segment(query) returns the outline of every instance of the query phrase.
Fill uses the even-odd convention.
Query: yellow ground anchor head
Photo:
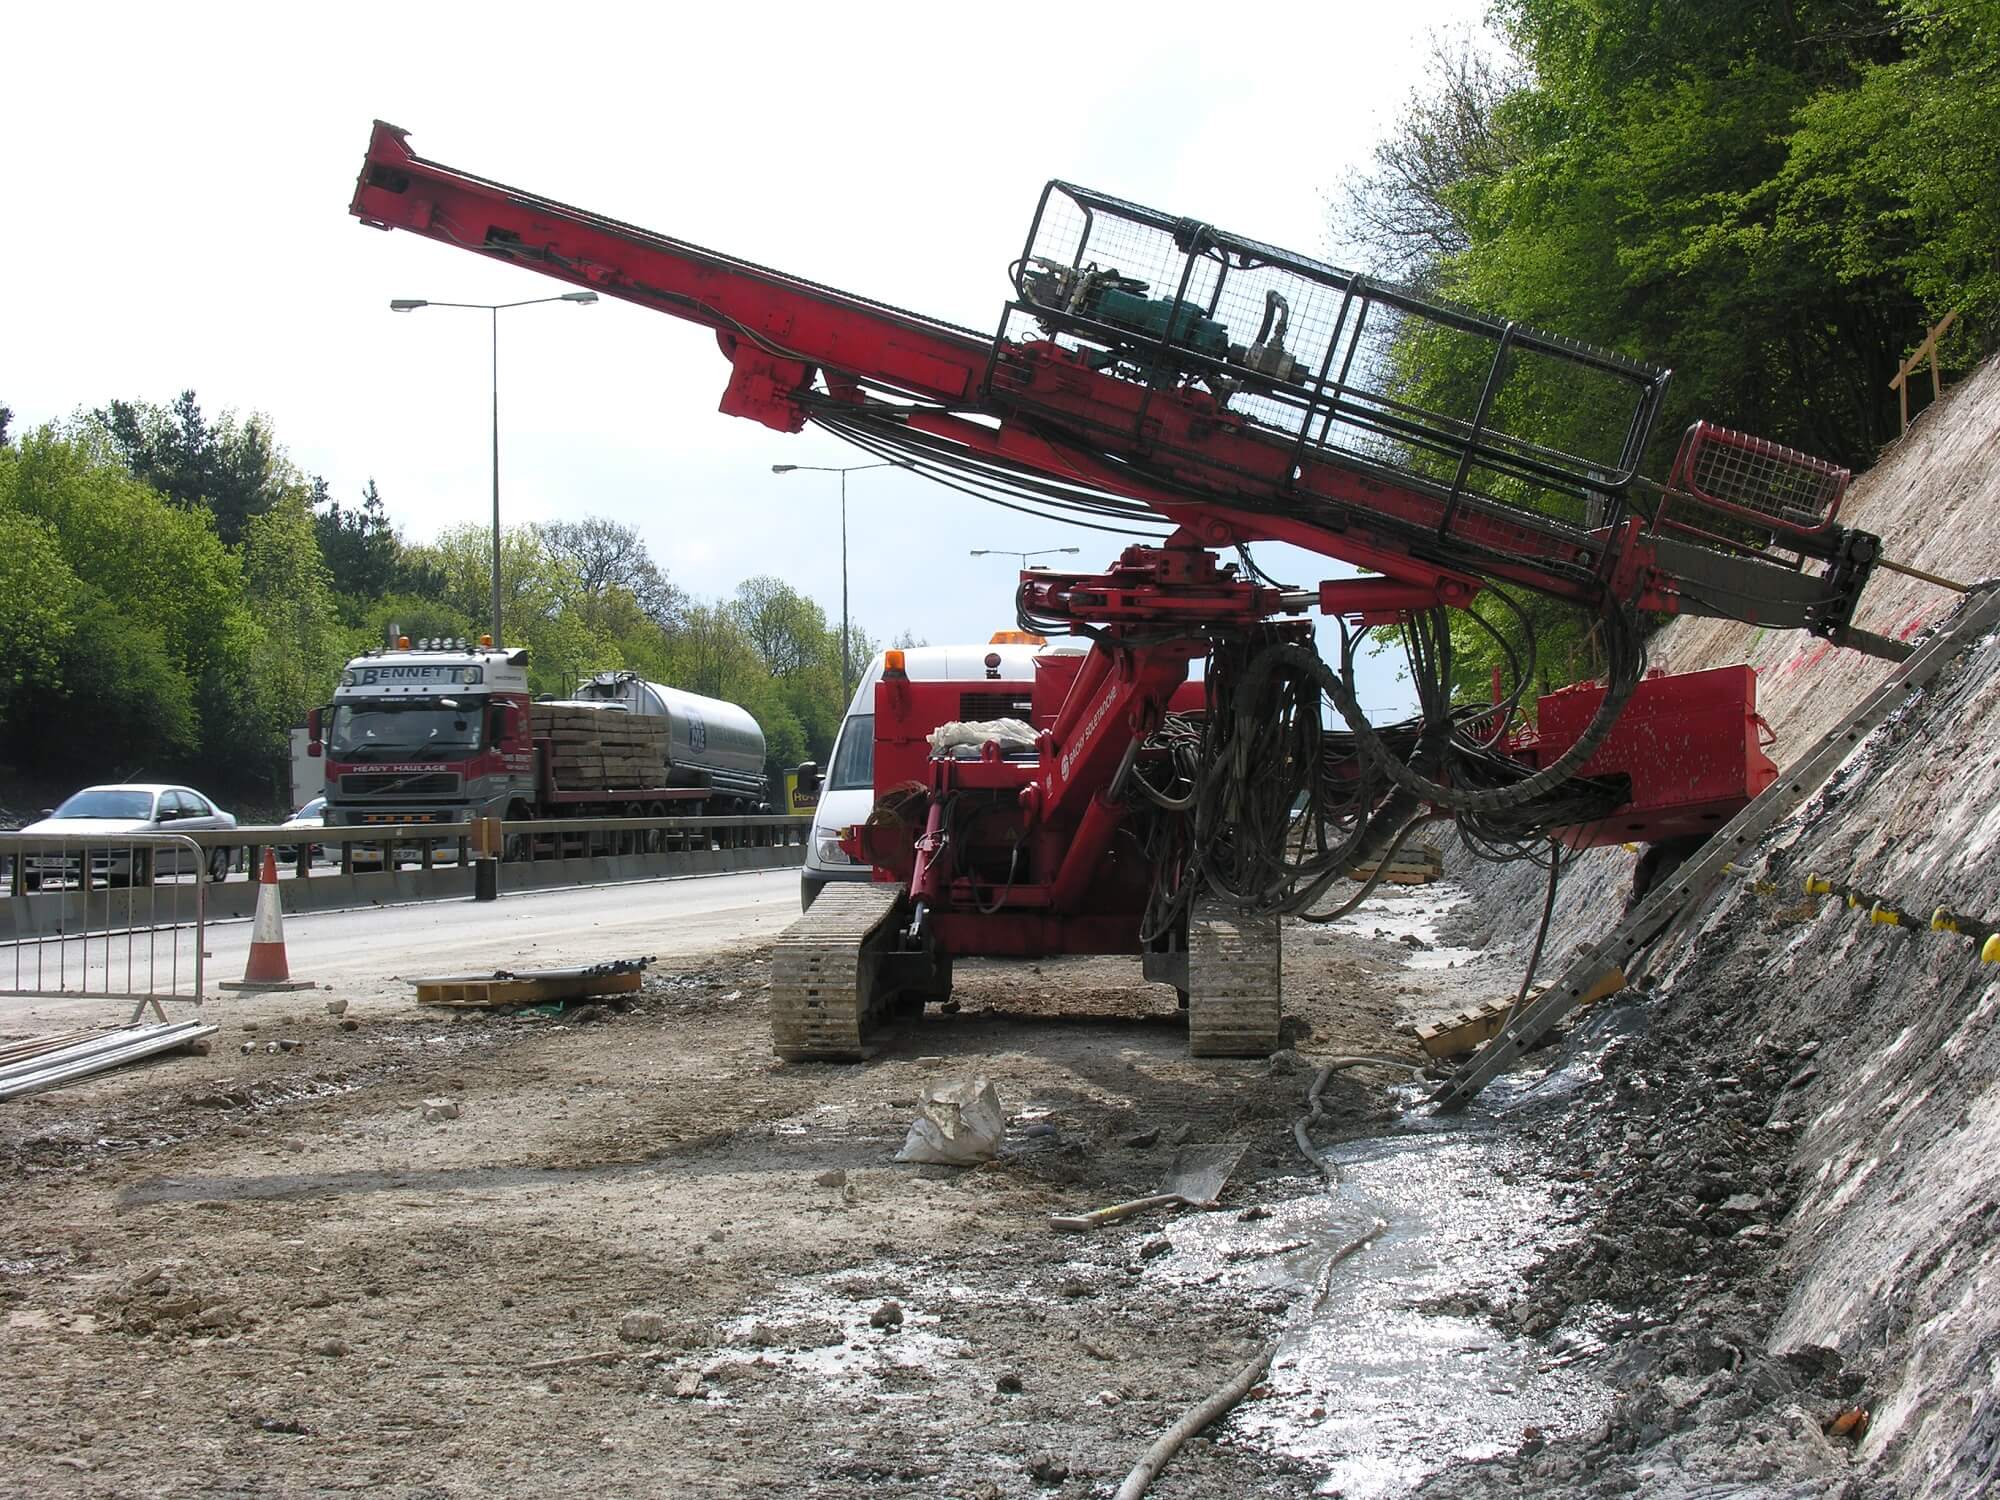
[[[1980,956],[1983,962],[1990,963],[2000,963],[2000,931],[1988,936],[1983,945]]]
[[[1900,926],[1903,922],[1903,914],[1896,910],[1885,906],[1877,900],[1869,910],[1869,919],[1872,923],[1880,925]]]
[[[1828,881],[1816,874],[1809,873],[1804,884],[1805,892],[1809,895],[1822,896],[1832,893],[1832,886]]]
[[[1957,933],[1961,931],[1957,916],[1946,907],[1939,906],[1934,909],[1929,925],[1931,931]]]

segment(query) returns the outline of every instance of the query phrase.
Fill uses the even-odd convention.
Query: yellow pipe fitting
[[[1995,932],[1987,937],[1982,947],[1981,954],[1981,960],[1986,963],[2000,963],[2000,932]]]
[[[1957,933],[1961,931],[1956,915],[1944,906],[1939,906],[1934,909],[1929,925],[1931,931]]]
[[[1869,912],[1869,921],[1878,925],[1901,926],[1903,922],[1903,914],[1894,909],[1886,907],[1879,901],[1873,904]]]
[[[1815,873],[1809,873],[1805,881],[1804,888],[1807,895],[1824,896],[1832,893],[1832,887],[1830,883]]]

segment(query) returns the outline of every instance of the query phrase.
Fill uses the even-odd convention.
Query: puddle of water
[[[916,1400],[924,1394],[922,1385],[900,1386],[892,1380],[896,1371],[920,1371],[933,1376],[963,1368],[964,1341],[937,1333],[938,1317],[903,1305],[903,1321],[893,1331],[871,1327],[870,1316],[885,1298],[852,1299],[831,1284],[860,1278],[893,1279],[896,1267],[844,1269],[836,1278],[817,1278],[781,1285],[749,1311],[722,1326],[728,1341],[724,1361],[755,1356],[768,1365],[832,1390],[863,1391],[884,1401]],[[760,1343],[759,1330],[765,1330],[772,1341]]]
[[[1483,949],[1437,945],[1439,923],[1444,916],[1467,900],[1469,892],[1455,883],[1445,881],[1419,886],[1381,888],[1347,917],[1332,925],[1334,930],[1358,937],[1400,942],[1412,938],[1424,946],[1411,946],[1403,962],[1408,969],[1429,970],[1462,967],[1482,956]]]
[[[1424,970],[1463,967],[1481,955],[1483,950],[1465,947],[1447,947],[1434,947],[1428,951],[1414,951],[1406,961],[1406,968]]]
[[[1344,1181],[1336,1193],[1296,1199],[1251,1225],[1220,1214],[1183,1221],[1155,1269],[1215,1292],[1281,1291],[1295,1307],[1268,1380],[1270,1396],[1240,1407],[1232,1420],[1238,1431],[1271,1450],[1308,1462],[1321,1474],[1320,1492],[1359,1500],[1401,1494],[1455,1460],[1491,1457],[1517,1448],[1531,1425],[1550,1438],[1588,1431],[1604,1419],[1611,1392],[1582,1359],[1562,1362],[1561,1348],[1505,1335],[1479,1315],[1419,1310],[1437,1298],[1508,1292],[1520,1270],[1557,1236],[1556,1205],[1522,1149],[1485,1126],[1413,1116],[1397,1133],[1332,1148]],[[1307,1316],[1315,1282],[1329,1256],[1367,1231],[1378,1218],[1389,1225],[1378,1239],[1335,1269],[1323,1304]]]
[[[1436,942],[1439,919],[1466,900],[1469,892],[1454,882],[1442,881],[1419,886],[1383,886],[1352,913],[1333,925],[1333,929],[1364,937],[1382,936],[1387,939],[1414,937],[1430,945]]]

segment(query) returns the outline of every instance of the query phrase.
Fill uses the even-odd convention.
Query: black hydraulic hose
[[[1385,876],[1406,840],[1418,827],[1446,819],[1442,814],[1425,817],[1413,817],[1402,826],[1358,892],[1332,911],[1321,913],[1314,913],[1302,910],[1295,913],[1301,920],[1316,924],[1330,923],[1348,915],[1370,896]]]
[[[1271,648],[1296,652],[1300,666],[1318,677],[1367,758],[1393,783],[1433,804],[1458,812],[1489,813],[1514,808],[1532,801],[1566,782],[1596,751],[1637,686],[1643,672],[1644,653],[1630,636],[1630,623],[1615,605],[1606,618],[1619,620],[1622,633],[1614,637],[1624,648],[1614,654],[1614,672],[1599,708],[1579,739],[1553,763],[1506,788],[1463,790],[1429,780],[1390,753],[1360,707],[1354,681],[1351,642],[1343,640],[1342,668],[1337,674],[1314,653],[1295,647]]]
[[[1539,926],[1514,1003],[1517,1009],[1525,999],[1537,970],[1544,943],[1551,925],[1552,917],[1563,860],[1561,846],[1552,841],[1550,849],[1549,876]]]

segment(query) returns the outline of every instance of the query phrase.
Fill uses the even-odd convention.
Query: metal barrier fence
[[[15,901],[46,888],[42,901],[53,908],[35,929],[15,925],[8,941],[0,942],[0,993],[134,1001],[133,1023],[150,1007],[164,1022],[163,1000],[202,1003],[207,883],[203,878],[212,855],[188,834],[144,834],[105,836],[0,833],[0,867]],[[185,882],[161,877],[191,875]]]
[[[804,847],[810,835],[810,817],[801,815],[633,817],[592,817],[503,822],[504,863],[514,864],[666,853],[690,853]],[[317,866],[330,866],[342,875],[408,865],[423,869],[466,864],[473,858],[471,823],[447,823],[342,826],[311,829],[248,826],[230,830],[202,830],[183,835],[208,850],[223,849],[244,854],[244,865],[255,875],[265,846],[275,849],[281,878],[311,878]]]
[[[464,865],[473,857],[471,823],[446,823],[348,826],[306,829],[251,825],[225,830],[193,830],[172,836],[202,849],[204,865],[217,879],[231,869],[257,876],[264,847],[275,849],[280,878],[304,878],[320,872],[343,874],[408,866],[424,869]],[[810,834],[810,817],[802,815],[735,815],[706,817],[568,818],[503,823],[507,863],[529,863],[661,853],[803,848]],[[87,876],[72,860],[65,874],[52,869],[45,874],[0,852],[0,890],[15,896],[61,887],[102,886],[111,874],[101,857]],[[192,880],[194,871],[178,866],[153,872],[142,859],[137,884],[146,885],[159,874]],[[124,886],[129,882],[122,855],[112,882]],[[106,839],[87,840],[96,849],[110,848]],[[140,843],[147,836],[135,835],[125,842]]]
[[[275,849],[285,914],[474,897],[476,888],[470,824],[460,823],[310,829],[258,827],[119,837],[0,834],[0,994],[63,993],[105,993],[114,968],[120,981],[110,992],[197,998],[202,925],[252,916],[259,887],[242,879],[221,880],[232,868],[258,872],[265,848]],[[511,859],[499,867],[500,893],[800,866],[810,834],[808,817],[764,816],[580,819],[506,823],[502,830]],[[167,858],[150,851],[161,844],[179,852]]]

